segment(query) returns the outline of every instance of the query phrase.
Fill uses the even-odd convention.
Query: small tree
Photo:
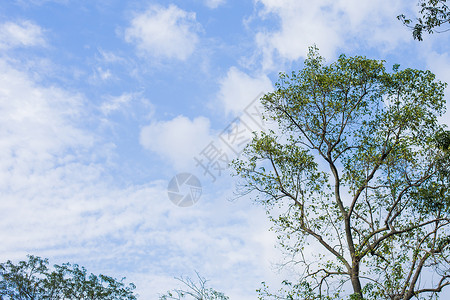
[[[450,28],[442,29],[442,27],[450,23],[450,9],[447,3],[447,0],[419,0],[419,4],[420,8],[419,15],[415,22],[408,18],[403,14],[396,17],[403,22],[403,24],[411,28],[413,34],[413,38],[422,41],[423,39],[423,31],[431,34],[435,32],[441,32],[450,30]],[[435,28],[441,28],[440,31]]]
[[[185,289],[176,289],[169,291],[165,294],[160,296],[159,300],[166,300],[173,299],[177,300],[188,299],[188,298],[198,300],[228,300],[229,298],[222,293],[215,290],[211,288],[207,288],[207,280],[200,276],[197,272],[198,282],[197,284],[189,278],[175,278],[185,285]]]
[[[123,283],[124,278],[120,281],[108,276],[102,275],[87,274],[87,270],[83,267],[73,264],[54,265],[54,270],[48,269],[48,259],[43,259],[36,256],[28,255],[28,261],[20,261],[17,265],[9,261],[0,264],[0,299],[10,300],[71,299],[114,300],[132,300],[137,299],[133,292],[135,287],[132,283],[127,286]]]
[[[383,62],[358,56],[349,58],[342,54],[335,63],[327,66],[313,46],[302,70],[289,75],[281,74],[275,91],[264,96],[262,102],[266,109],[265,116],[278,122],[280,132],[271,131],[257,134],[246,148],[242,157],[232,162],[237,175],[243,178],[239,193],[252,193],[257,201],[265,205],[279,235],[280,244],[291,257],[300,274],[299,280],[293,283],[286,280],[283,296],[270,294],[265,286],[260,295],[284,299],[339,299],[350,294],[352,299],[420,299],[439,294],[444,287],[450,284],[449,254],[450,170],[447,134],[437,120],[444,110],[444,84],[436,80],[431,72],[410,69],[400,70],[397,64],[391,73],[386,72]]]

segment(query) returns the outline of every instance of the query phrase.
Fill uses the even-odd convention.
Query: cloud
[[[437,79],[443,82],[450,83],[450,71],[448,67],[450,64],[450,56],[446,53],[440,53],[433,51],[426,47],[423,51],[423,57],[425,57],[428,68],[436,75]],[[450,126],[450,101],[447,100],[446,106],[447,108],[446,112],[440,120],[448,126]],[[450,99],[450,89],[447,85],[446,92],[446,99]]]
[[[112,96],[108,97],[108,100],[102,103],[100,107],[101,112],[105,115],[108,115],[113,112],[123,109],[135,98],[135,94],[131,93],[123,93],[122,95],[114,97]]]
[[[171,120],[155,122],[142,128],[140,135],[140,144],[146,149],[152,151],[165,158],[176,168],[182,169],[183,168],[191,167],[194,162],[194,156],[198,154],[212,139],[210,132],[210,124],[209,119],[202,117],[198,117],[192,120],[184,116],[179,116]]]
[[[99,51],[100,56],[98,59],[100,62],[112,64],[113,63],[124,63],[126,60],[122,57],[121,57],[117,54],[111,51],[107,51],[102,49],[97,50]]]
[[[143,13],[137,15],[132,19],[130,27],[125,30],[125,41],[135,44],[140,54],[146,56],[171,59],[185,60],[194,52],[199,39],[198,35],[199,25],[196,21],[196,17],[195,13],[185,11],[172,4],[166,8],[161,6],[154,5]]]
[[[3,199],[0,203],[0,261],[24,259],[28,253],[50,258],[52,263],[75,262],[87,267],[93,273],[103,272],[119,278],[125,275],[138,285],[138,291],[144,299],[155,299],[157,294],[175,286],[159,284],[169,277],[190,274],[194,269],[213,281],[214,285],[239,299],[251,299],[262,278],[258,274],[268,273],[264,262],[252,253],[267,253],[262,248],[272,248],[266,242],[265,230],[268,226],[263,210],[246,201],[236,204],[207,191],[196,206],[186,210],[174,206],[167,197],[167,180],[161,180],[121,187],[109,175],[108,165],[102,162],[105,149],[104,138],[96,135],[94,127],[86,128],[85,122],[94,118],[89,109],[89,101],[83,95],[67,91],[57,86],[45,86],[35,81],[31,75],[0,59],[0,111],[3,116],[0,120],[0,191]],[[141,141],[150,148],[167,155],[181,165],[187,160],[192,161],[197,147],[203,148],[209,141],[209,120],[201,116],[193,120],[180,116],[168,121],[152,123],[141,131]],[[125,93],[117,97],[110,97],[101,107],[105,114],[119,110],[133,99],[133,95]]]
[[[205,0],[205,5],[210,8],[213,9],[214,9],[223,4],[227,1],[225,0]]]
[[[189,274],[195,269],[209,279],[214,279],[224,291],[234,290],[232,294],[241,299],[250,299],[262,279],[257,276],[266,271],[264,261],[251,253],[264,252],[261,247],[272,248],[259,239],[268,227],[264,212],[249,202],[232,203],[207,191],[195,206],[186,210],[175,206],[167,198],[167,180],[157,180],[144,184],[119,187],[108,175],[108,166],[95,158],[103,155],[105,146],[91,129],[83,129],[82,123],[94,116],[88,114],[86,99],[81,95],[72,93],[58,87],[40,85],[27,74],[0,59],[0,111],[3,116],[0,120],[0,192],[2,196],[0,203],[0,261],[24,259],[27,253],[51,258],[51,263],[75,262],[87,267],[93,273],[103,272],[119,278],[125,275],[138,285],[138,291],[144,299],[155,299],[157,293],[173,287],[159,284],[169,277]],[[185,158],[192,160],[194,146],[204,147],[209,138],[209,120],[203,117],[192,119],[180,116],[169,121],[152,123],[141,131],[141,141],[150,148],[167,155],[182,164]],[[124,94],[113,99],[104,106],[105,113],[114,111],[129,101],[130,95]]]
[[[94,142],[94,137],[73,125],[77,119],[82,117],[81,107],[85,100],[79,95],[70,93],[55,87],[48,87],[44,88],[36,85],[26,73],[16,70],[9,64],[0,59],[0,108],[2,115],[0,122],[2,133],[2,146],[5,151],[2,155],[2,162],[10,167],[3,170],[2,174],[7,174],[22,165],[31,172],[36,167],[32,164],[45,163],[70,148],[83,148],[90,147]],[[38,169],[33,171],[38,172]]]
[[[336,48],[342,43],[339,32],[339,28],[333,15],[324,11],[323,6],[328,5],[332,7],[332,1],[326,4],[321,1],[306,2],[304,1],[282,1],[263,0],[259,1],[264,5],[264,10],[261,15],[276,15],[279,19],[280,25],[280,29],[276,31],[269,31],[259,32],[256,36],[257,45],[261,48],[264,54],[265,67],[270,67],[274,53],[285,59],[290,60],[295,60],[305,55],[308,46],[316,44],[325,52],[328,52],[330,48]]]
[[[275,16],[279,23],[279,30],[263,29],[258,32],[255,39],[263,57],[263,69],[273,69],[278,59],[282,61],[293,61],[306,56],[308,47],[315,44],[319,47],[323,56],[327,58],[335,58],[337,50],[344,49],[351,50],[363,44],[373,47],[382,47],[388,50],[394,49],[396,45],[409,40],[409,34],[395,17],[406,9],[400,0],[392,1],[385,0],[381,1],[363,2],[355,0],[323,0],[310,2],[290,0],[285,1],[267,0],[258,0],[263,6],[259,13],[263,19]]]
[[[262,208],[252,205],[248,199],[236,202],[226,201],[224,195],[204,195],[196,205],[187,209],[177,208],[165,198],[148,199],[148,205],[144,205],[144,201],[137,194],[129,195],[129,201],[134,203],[136,211],[141,209],[141,213],[134,216],[142,221],[139,230],[130,234],[129,244],[121,249],[116,257],[110,257],[111,261],[128,257],[133,257],[137,259],[135,268],[128,278],[137,284],[140,295],[146,299],[156,299],[156,293],[179,287],[178,283],[170,280],[174,276],[195,276],[194,269],[209,280],[211,286],[223,291],[234,299],[254,299],[256,290],[262,280],[272,281],[271,263],[281,258],[280,254],[273,246],[277,237],[272,233],[268,233],[269,223]],[[140,216],[146,212],[146,218]]]
[[[272,84],[270,79],[264,75],[260,75],[256,77],[252,77],[235,67],[231,67],[228,71],[225,77],[221,80],[219,93],[218,94],[218,98],[227,113],[239,114],[257,97],[262,93],[265,93],[273,89]]]
[[[91,151],[96,144],[96,135],[86,131],[79,126],[86,117],[83,110],[86,101],[81,95],[70,93],[58,87],[44,87],[36,84],[29,75],[0,59],[0,111],[2,115],[0,119],[0,148],[2,152],[0,159],[0,191],[4,200],[0,202],[0,232],[7,234],[1,236],[2,242],[0,253],[30,251],[45,246],[52,246],[66,242],[74,237],[80,238],[87,228],[81,225],[80,215],[98,209],[98,203],[91,202],[88,190],[101,176],[103,168],[95,162],[95,157],[104,150],[100,145],[99,152]]]
[[[7,49],[19,47],[44,46],[45,45],[45,41],[42,28],[35,24],[30,21],[23,21],[18,23],[8,22],[0,24],[0,49]]]

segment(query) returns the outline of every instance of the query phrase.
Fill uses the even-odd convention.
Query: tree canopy
[[[43,259],[36,256],[28,255],[28,261],[21,261],[15,265],[11,260],[0,264],[0,299],[5,300],[34,300],[49,299],[53,300],[64,299],[121,300],[132,300],[137,299],[133,292],[135,288],[134,284],[125,285],[123,282],[124,278],[120,281],[108,276],[101,275],[88,274],[86,269],[75,264],[66,263],[61,265],[55,265],[53,270],[49,269],[48,264],[48,259]]]
[[[441,27],[450,24],[450,9],[447,3],[447,0],[420,0],[418,4],[420,8],[419,13],[419,17],[414,21],[408,18],[403,14],[399,15],[397,18],[403,22],[407,26],[411,28],[414,39],[421,41],[423,40],[423,33],[425,32],[429,34],[436,32],[441,32],[450,30],[450,27],[446,28]]]
[[[277,122],[278,128],[256,134],[239,158],[232,163],[237,175],[241,177],[239,193],[253,195],[255,200],[265,205],[278,234],[279,242],[298,272],[299,279],[284,282],[285,289],[273,294],[266,286],[260,290],[261,296],[282,299],[341,299],[347,296],[354,299],[422,299],[439,294],[450,282],[449,247],[450,209],[449,180],[450,162],[448,132],[437,120],[445,110],[444,92],[445,84],[437,80],[431,72],[411,69],[402,70],[396,64],[391,72],[386,70],[384,62],[359,56],[351,57],[341,55],[336,62],[326,65],[317,48],[312,47],[302,70],[289,74],[281,73],[274,92],[266,94],[262,99],[266,118]]]

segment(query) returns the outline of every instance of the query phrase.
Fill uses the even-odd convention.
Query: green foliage
[[[433,179],[425,183],[414,192],[411,194],[415,199],[417,209],[427,213],[441,211],[449,213],[450,201],[450,131],[441,131],[435,134],[434,141],[436,148],[440,150],[438,156],[437,154],[435,163],[436,171],[436,175]]]
[[[207,288],[207,279],[203,278],[197,273],[198,283],[196,283],[189,278],[175,278],[185,285],[186,289],[176,289],[169,291],[165,294],[159,297],[160,300],[166,300],[173,299],[178,300],[185,299],[208,300],[228,300],[229,298],[222,293],[215,290],[211,288]]]
[[[402,14],[396,17],[404,24],[412,29],[414,39],[421,41],[423,40],[423,31],[431,34],[435,32],[440,32],[435,29],[450,23],[450,9],[447,3],[447,0],[420,0],[418,5],[420,6],[419,16],[416,20],[416,22],[413,26],[413,21]],[[450,29],[444,29],[445,32]]]
[[[54,300],[61,299],[86,299],[119,300],[132,300],[137,298],[132,294],[135,287],[132,283],[127,286],[123,283],[124,278],[120,281],[108,276],[102,275],[87,274],[87,270],[83,267],[73,264],[66,263],[60,266],[54,264],[54,270],[48,269],[48,259],[43,259],[36,256],[28,255],[28,261],[20,261],[17,265],[10,261],[0,264],[0,299],[9,300],[31,300],[50,299]]]
[[[341,299],[346,295],[352,299],[424,299],[438,294],[445,286],[450,285],[449,192],[449,133],[436,119],[444,113],[444,84],[437,80],[432,72],[409,69],[402,70],[396,64],[391,72],[386,71],[384,62],[358,56],[352,57],[340,56],[336,62],[327,65],[313,46],[302,70],[289,74],[281,73],[275,91],[262,97],[266,118],[278,122],[278,129],[263,133],[256,133],[251,143],[245,148],[243,156],[232,163],[236,173],[243,181],[239,193],[254,195],[255,199],[265,205],[279,235],[279,242],[301,274],[296,284],[288,284],[277,296],[264,289],[260,290],[261,295],[282,299]],[[432,274],[437,281],[422,280],[423,274]]]
[[[438,148],[446,153],[450,150],[450,131],[443,131],[436,134],[435,139],[436,145]]]

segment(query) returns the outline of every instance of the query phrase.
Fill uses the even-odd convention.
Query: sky
[[[61,0],[2,0],[0,7],[0,195],[0,261],[25,259],[28,253],[49,258],[52,264],[70,262],[85,266],[90,272],[109,275],[135,283],[141,299],[158,299],[158,294],[180,285],[173,277],[195,277],[195,272],[208,279],[211,286],[226,293],[232,299],[255,299],[262,280],[275,287],[288,275],[289,270],[278,270],[282,257],[264,210],[247,197],[236,198],[234,192],[237,181],[224,166],[226,162],[238,156],[251,131],[269,126],[258,119],[258,97],[272,89],[279,73],[300,69],[309,47],[315,44],[329,63],[342,53],[384,60],[388,67],[397,63],[404,68],[430,69],[441,80],[450,83],[450,33],[426,35],[423,42],[413,41],[411,31],[395,18],[399,13],[414,16],[417,10],[415,0],[382,0],[372,1],[350,0],[181,0],[177,1]],[[168,194],[168,184],[179,174],[194,174],[202,188],[187,208],[174,204]],[[440,121],[450,125],[448,112]],[[189,193],[185,184],[179,194]],[[213,155],[215,163],[207,167]]]

